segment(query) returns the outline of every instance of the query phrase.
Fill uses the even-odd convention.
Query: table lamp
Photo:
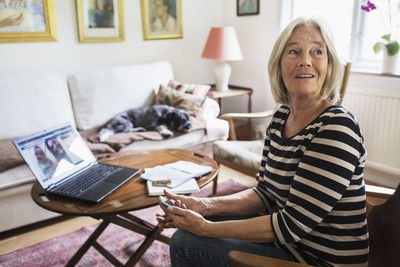
[[[231,72],[231,66],[225,61],[232,61],[239,60],[243,59],[242,53],[239,44],[234,27],[228,26],[230,27],[215,27],[211,28],[205,47],[201,56],[203,58],[219,60],[214,67],[214,71],[216,86],[216,90],[221,91],[228,91],[228,85],[229,79]]]

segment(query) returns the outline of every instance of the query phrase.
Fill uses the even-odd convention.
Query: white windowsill
[[[377,70],[370,69],[356,68],[358,67],[354,68],[352,66],[351,71],[351,73],[359,74],[364,75],[371,75],[376,76],[387,77],[400,78],[400,72],[398,72],[395,74],[383,73]]]

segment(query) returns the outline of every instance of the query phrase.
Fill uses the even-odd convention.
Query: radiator
[[[364,136],[368,153],[366,167],[396,177],[400,178],[400,90],[383,90],[371,88],[364,88],[352,87],[347,90],[344,98],[343,105],[347,107],[357,118]]]

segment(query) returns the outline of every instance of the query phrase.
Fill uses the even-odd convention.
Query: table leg
[[[103,221],[90,236],[81,247],[69,261],[66,265],[66,267],[71,267],[75,266],[82,257],[92,245],[109,224],[109,222],[105,221]]]
[[[154,230],[152,231],[151,235],[146,238],[145,240],[131,257],[128,261],[125,266],[134,266],[137,262],[143,255],[146,251],[151,245],[158,237],[163,230],[163,229],[157,226],[156,226]]]

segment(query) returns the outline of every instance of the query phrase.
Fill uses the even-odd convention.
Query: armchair
[[[272,110],[266,110],[266,111],[251,113],[228,113],[224,114],[219,117],[221,119],[227,120],[229,124],[229,141],[216,141],[212,148],[214,160],[221,164],[251,176],[256,177],[260,167],[263,147],[263,140],[253,140],[249,141],[237,140],[235,129],[235,120],[240,119],[259,119],[271,117],[274,111]],[[350,73],[351,63],[347,61],[343,66],[343,76],[340,85],[340,92],[339,99],[337,103],[341,104],[345,93]],[[215,195],[217,188],[218,175],[213,184],[213,192]]]
[[[367,193],[367,217],[370,242],[370,249],[368,257],[368,266],[372,267],[377,266],[398,266],[399,259],[398,250],[400,246],[400,229],[398,226],[400,223],[400,183],[395,191],[379,187],[369,186],[366,187]],[[233,267],[254,267],[258,266],[285,267],[293,267],[310,266],[308,265],[286,261],[263,256],[236,251],[230,251],[228,256],[229,262]]]

